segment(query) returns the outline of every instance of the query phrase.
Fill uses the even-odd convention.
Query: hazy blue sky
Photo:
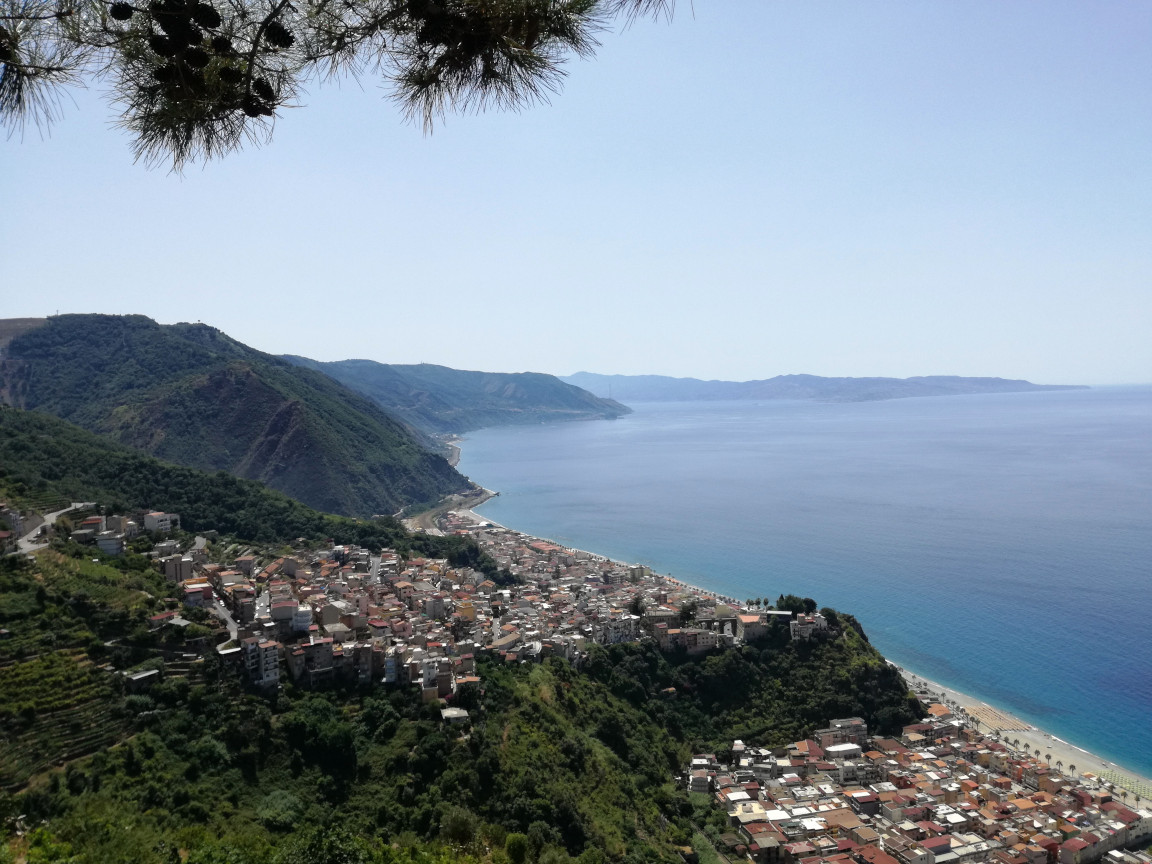
[[[175,175],[135,165],[97,83],[42,140],[34,130],[0,144],[0,316],[38,316],[59,311],[142,313],[164,322],[202,320],[259,349],[330,360],[352,357],[507,371],[654,373],[744,379],[794,372],[834,375],[997,374],[1046,382],[1152,382],[1152,4],[1145,2],[767,2],[760,0],[682,1],[672,24],[647,21],[607,34],[595,60],[573,62],[563,93],[523,113],[451,117],[430,137],[404,122],[376,80],[312,88],[303,108],[283,112],[272,144]]]

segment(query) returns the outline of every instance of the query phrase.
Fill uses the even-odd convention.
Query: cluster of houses
[[[685,771],[688,791],[707,795],[726,815],[727,829],[718,838],[731,857],[783,864],[957,864],[984,862],[996,864],[1152,864],[1152,854],[1135,850],[1152,843],[1152,811],[1122,802],[1110,785],[1091,774],[1070,776],[969,726],[944,706],[935,704],[924,722],[905,727],[900,738],[871,737],[862,718],[837,719],[806,740],[778,749],[754,748],[736,740],[722,763],[714,754],[697,754]]]
[[[498,566],[496,575],[450,564],[444,559],[405,559],[395,551],[336,545],[289,555],[243,554],[223,564],[210,562],[204,548],[181,550],[173,539],[159,542],[153,554],[186,607],[203,607],[222,618],[230,638],[216,650],[258,688],[274,688],[287,678],[302,687],[317,687],[334,681],[418,686],[425,700],[452,700],[462,687],[477,683],[476,656],[489,651],[504,662],[522,662],[557,655],[579,664],[591,644],[609,644],[651,638],[664,650],[701,653],[762,636],[772,627],[789,629],[792,639],[808,639],[832,632],[823,616],[741,609],[735,602],[658,575],[643,566],[623,564],[503,528],[467,515],[450,513],[441,518],[441,530],[472,535]],[[153,626],[163,626],[179,616],[175,609],[154,616]]]
[[[320,686],[332,681],[420,686],[425,699],[451,699],[460,686],[477,683],[475,658],[479,652],[492,652],[505,662],[535,661],[554,654],[579,664],[590,644],[612,644],[651,638],[664,650],[699,654],[763,636],[771,628],[788,627],[793,640],[815,638],[833,632],[821,614],[799,615],[784,611],[743,609],[732,600],[682,584],[639,565],[629,565],[522,534],[485,521],[470,512],[441,515],[439,530],[472,536],[497,564],[497,576],[431,559],[404,560],[397,552],[336,545],[277,557],[257,550],[224,563],[211,563],[203,540],[192,544],[163,536],[180,529],[179,514],[154,511],[131,516],[91,514],[74,523],[71,539],[96,546],[107,555],[122,555],[128,542],[143,530],[153,534],[151,554],[186,608],[203,608],[221,618],[230,634],[217,653],[238,667],[254,687],[275,688],[286,677],[302,687]],[[175,608],[153,615],[151,627],[187,626],[190,622]]]
[[[224,564],[211,562],[202,541],[183,549],[176,539],[160,539],[151,552],[186,608],[202,607],[222,618],[230,636],[216,651],[255,687],[276,688],[285,676],[300,686],[313,687],[336,681],[416,686],[426,701],[453,701],[465,687],[478,684],[476,656],[487,651],[504,662],[523,662],[556,655],[580,664],[589,645],[652,639],[664,650],[701,653],[787,630],[792,640],[824,638],[837,632],[822,615],[742,608],[735,601],[629,565],[515,532],[466,512],[442,515],[439,530],[472,536],[496,563],[499,575],[453,566],[443,559],[406,559],[397,552],[336,545],[289,555],[243,554]],[[699,754],[686,769],[685,784],[723,809],[729,829],[719,837],[731,858],[783,864],[965,864],[972,861],[1005,864],[1152,864],[1152,854],[1127,849],[1152,842],[1152,811],[1118,800],[1109,785],[1090,774],[1071,776],[993,737],[984,736],[944,705],[932,704],[924,722],[905,727],[900,738],[871,737],[862,718],[837,719],[805,740],[772,751],[735,742],[722,763],[714,754]],[[139,529],[138,521],[120,516],[90,516],[75,526],[73,536],[116,555]],[[161,535],[180,527],[177,514],[144,513],[143,529]],[[152,626],[188,625],[178,609],[154,615]],[[442,713],[446,722],[467,721],[467,711],[449,706]]]
[[[161,535],[168,534],[180,528],[180,519],[178,515],[159,511],[151,511],[133,516],[117,515],[104,515],[90,512],[73,525],[69,538],[75,542],[95,546],[104,554],[118,556],[123,554],[128,541],[140,534],[141,530]],[[43,524],[43,518],[35,513],[20,513],[14,510],[0,512],[8,524],[14,527],[13,533],[17,535],[26,534]],[[50,531],[50,526],[44,525],[44,532]],[[72,505],[78,508],[85,505]]]
[[[164,535],[180,529],[180,515],[156,511],[130,515],[103,515],[93,512],[94,505],[74,504],[70,509],[87,512],[71,527],[69,538],[73,541],[97,547],[104,554],[115,556],[123,555],[128,541],[144,531]],[[46,523],[43,515],[38,511],[7,506],[0,501],[0,553],[16,551],[19,538],[37,533],[35,537],[47,539],[55,534],[59,526]]]

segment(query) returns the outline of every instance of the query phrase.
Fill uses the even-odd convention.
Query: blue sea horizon
[[[501,495],[478,508],[485,516],[515,529],[627,561],[740,600],[796,592],[857,616],[879,651],[911,671],[972,695],[1143,776],[1152,776],[1152,489],[1152,386],[1071,391],[922,398],[860,403],[772,402],[645,403],[620,420],[493,428],[470,433],[462,444],[460,471]]]

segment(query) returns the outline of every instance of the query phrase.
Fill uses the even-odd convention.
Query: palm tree
[[[1039,748],[1035,748],[1034,753],[1036,758],[1040,758],[1041,752]]]
[[[1050,768],[1052,759],[1052,755],[1051,753],[1047,753],[1046,755],[1045,753],[1045,758]]]
[[[1128,792],[1126,789],[1122,789],[1120,793],[1120,795],[1124,802],[1126,803],[1128,796]]]
[[[1063,765],[1062,760],[1057,760],[1057,763],[1056,761],[1058,771],[1062,772]]]
[[[1069,767],[1069,771],[1075,778],[1076,768],[1075,764],[1070,764]]]

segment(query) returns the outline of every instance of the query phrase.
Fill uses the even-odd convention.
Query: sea
[[[841,403],[803,401],[639,403],[622,419],[493,428],[470,433],[462,443],[461,472],[500,495],[479,507],[480,514],[514,529],[633,563],[739,600],[793,593],[855,615],[884,656],[916,673],[979,698],[1145,777],[1152,776],[1152,386]]]

